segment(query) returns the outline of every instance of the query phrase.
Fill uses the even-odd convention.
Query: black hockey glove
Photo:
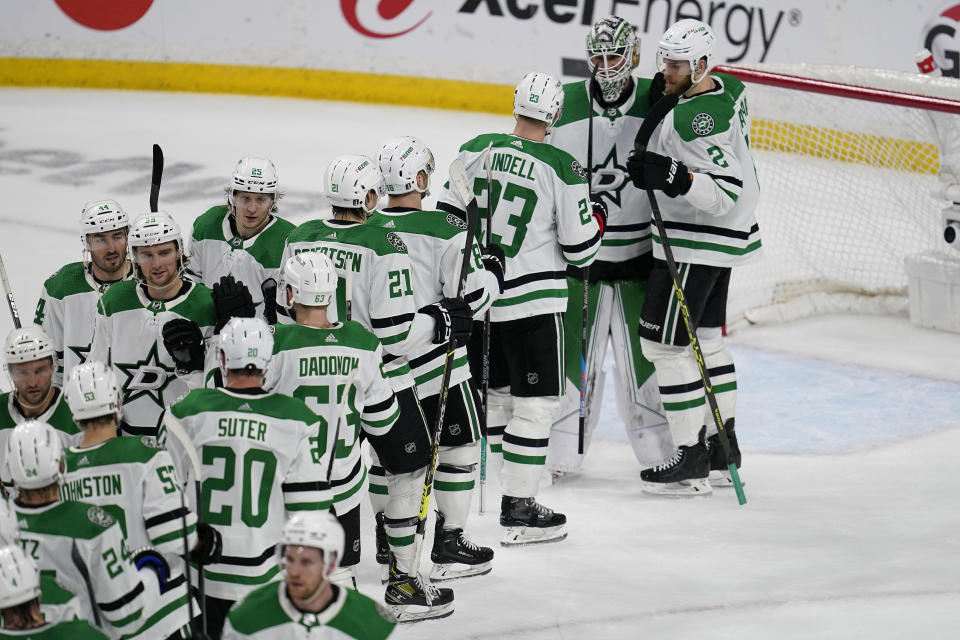
[[[434,340],[435,344],[447,343],[452,334],[457,347],[465,345],[471,334],[473,323],[473,317],[472,310],[467,302],[458,298],[445,298],[437,302],[426,306],[418,311],[435,318]]]
[[[196,527],[198,539],[197,545],[191,551],[189,555],[190,560],[199,565],[205,565],[219,562],[222,556],[222,537],[219,531],[210,525],[199,520]]]
[[[498,244],[492,243],[489,245],[480,247],[481,258],[484,268],[494,274],[497,278],[500,291],[502,294],[505,275],[505,255],[503,249]]]
[[[162,336],[165,348],[175,363],[178,375],[184,375],[193,371],[199,371],[203,369],[205,348],[203,337],[199,325],[193,321],[183,318],[174,318],[163,325]]]
[[[170,574],[170,568],[168,563],[158,551],[151,547],[145,547],[133,550],[133,560],[137,570],[140,571],[146,569],[152,570],[156,573],[160,587],[160,593],[164,593],[167,589],[167,584]]]
[[[648,104],[651,108],[663,97],[666,84],[664,76],[662,72],[657,72],[651,80],[648,98]]]
[[[275,279],[270,278],[261,283],[261,292],[263,297],[264,311],[264,320],[270,325],[276,324],[277,320],[277,303],[276,299],[277,283]]]
[[[229,274],[221,277],[219,282],[212,286],[212,295],[216,318],[216,323],[214,333],[218,334],[225,324],[233,317],[253,317],[257,314],[250,292],[241,281],[237,281]]]
[[[649,151],[645,151],[642,156],[638,156],[635,151],[631,151],[627,163],[627,170],[635,186],[642,189],[661,190],[670,198],[686,194],[692,185],[692,178],[686,165],[681,161]]]
[[[599,197],[591,197],[591,203],[592,215],[596,218],[599,228],[601,236],[604,234],[608,216],[607,207]]]

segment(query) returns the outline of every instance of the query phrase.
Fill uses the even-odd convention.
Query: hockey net
[[[960,83],[953,79],[874,69],[801,65],[759,65],[752,67],[719,66],[714,70],[732,74],[745,81],[751,119],[750,142],[756,163],[761,192],[757,215],[763,246],[762,258],[733,270],[728,305],[728,325],[739,321],[774,322],[828,312],[903,313],[907,310],[907,280],[904,257],[926,250],[943,248],[941,211],[948,204],[942,195],[943,185],[960,181]]]

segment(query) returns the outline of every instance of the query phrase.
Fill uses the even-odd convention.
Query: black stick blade
[[[151,186],[149,200],[151,212],[158,212],[158,205],[159,193],[164,163],[164,159],[162,149],[158,144],[153,144],[153,151]]]

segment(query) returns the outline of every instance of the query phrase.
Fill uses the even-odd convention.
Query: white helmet
[[[33,325],[12,330],[7,336],[3,353],[5,366],[15,363],[29,362],[48,357],[55,358],[56,354],[52,341],[40,326]]]
[[[135,254],[135,248],[154,246],[173,241],[176,245],[180,260],[180,275],[182,276],[184,269],[184,246],[180,227],[168,213],[161,211],[140,215],[134,222],[129,232],[128,239],[128,258],[135,267],[135,273],[138,280],[143,281],[143,277],[138,265]]]
[[[129,222],[128,213],[115,201],[110,199],[89,202],[85,204],[80,218],[79,225],[84,248],[89,250],[89,245],[87,239],[88,234],[129,228]]]
[[[230,319],[220,332],[218,351],[223,354],[222,370],[244,369],[250,367],[264,372],[271,359],[274,343],[273,336],[268,325],[262,318],[235,317]]]
[[[16,427],[8,439],[6,457],[10,474],[17,489],[40,489],[60,481],[62,471],[63,446],[58,434],[48,423],[35,420],[27,420]]]
[[[20,534],[17,516],[10,501],[6,498],[0,497],[0,546],[13,544],[20,545]]]
[[[376,192],[378,199],[385,195],[386,189],[383,176],[377,164],[368,157],[360,155],[346,155],[336,158],[328,167],[324,176],[323,186],[324,194],[333,206],[344,208],[362,208],[365,213],[369,213],[374,209],[366,207],[366,197],[371,190]]]
[[[514,93],[514,114],[545,122],[550,126],[560,118],[564,99],[564,92],[560,80],[547,74],[535,72],[527,73],[517,86]]]
[[[37,565],[24,551],[19,545],[11,544],[0,548],[0,609],[8,608],[27,603],[41,596],[40,577]]]
[[[227,199],[231,212],[235,208],[234,193],[238,191],[243,192],[272,194],[274,203],[269,212],[276,213],[280,192],[276,167],[270,159],[256,157],[245,157],[239,161],[226,188]]]
[[[661,72],[665,67],[665,60],[686,61],[690,64],[691,72],[691,83],[695,85],[704,78],[712,67],[713,51],[715,43],[715,37],[711,28],[708,24],[694,19],[684,19],[677,22],[666,31],[658,44],[657,59],[657,67]],[[706,57],[706,66],[702,76],[696,77],[696,68],[700,59]]]
[[[343,555],[345,538],[343,529],[336,517],[327,511],[302,511],[291,517],[282,529],[281,544],[285,546],[299,546],[316,548],[324,552],[324,559],[328,567],[333,555],[340,559]]]
[[[307,306],[327,306],[335,300],[338,282],[338,275],[330,258],[324,254],[312,251],[304,251],[289,258],[282,269],[277,289],[277,303],[288,310],[294,302]],[[286,292],[288,286],[292,292],[292,299],[288,302]]]
[[[97,361],[89,361],[72,368],[64,387],[66,399],[75,421],[120,414],[122,402],[121,391],[114,370]]]
[[[433,153],[424,143],[414,136],[403,136],[389,141],[380,147],[378,158],[378,164],[383,175],[388,195],[400,195],[415,191],[429,196],[429,187],[422,190],[417,187],[417,177],[420,171],[424,171],[428,177],[432,174],[435,168],[435,161]]]
[[[605,101],[610,102],[619,97],[633,70],[639,65],[639,42],[631,24],[618,16],[608,16],[595,22],[586,38],[586,49],[589,66],[593,68],[597,58],[602,58],[603,64],[598,66],[596,77]]]

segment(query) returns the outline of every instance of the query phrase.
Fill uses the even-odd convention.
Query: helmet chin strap
[[[54,387],[51,383],[51,385],[47,392],[40,402],[34,405],[28,403],[21,396],[19,392],[16,393],[16,397],[17,401],[23,408],[31,410],[37,409],[41,407],[50,400],[54,392]]]

